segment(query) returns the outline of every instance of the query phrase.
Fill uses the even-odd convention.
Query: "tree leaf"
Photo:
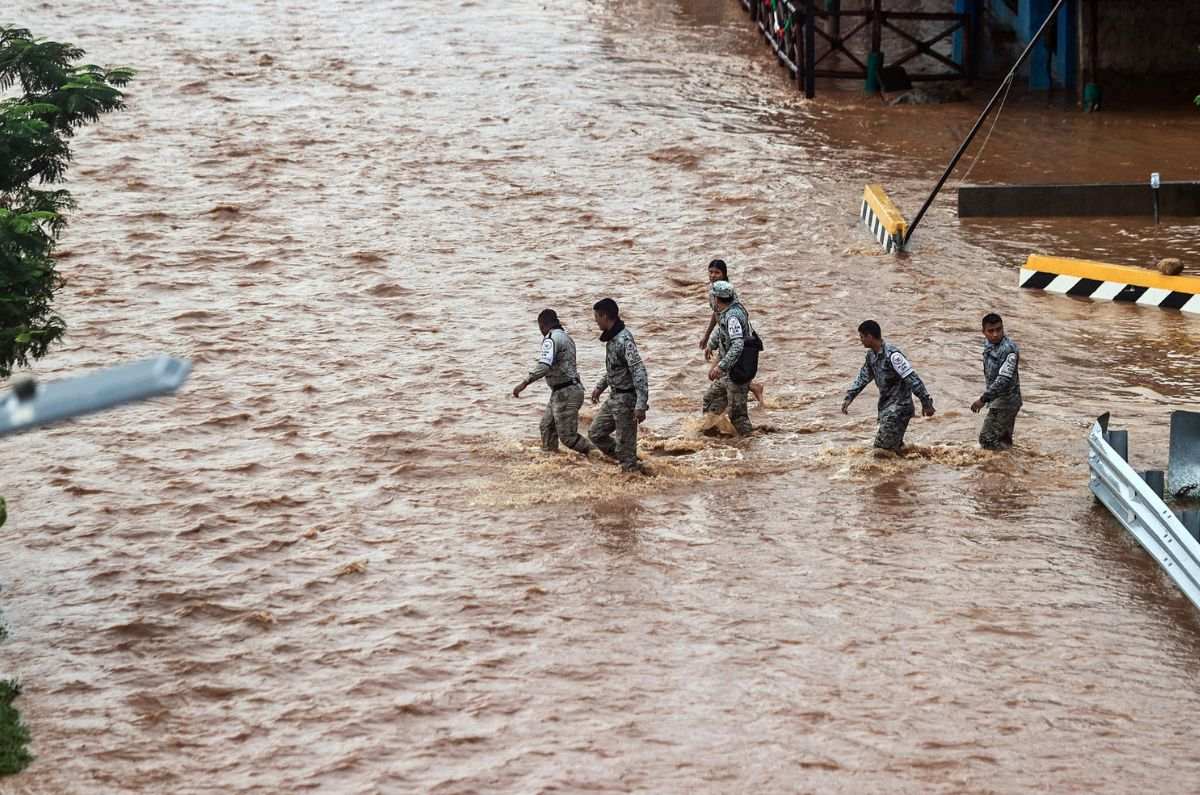
[[[73,156],[70,144],[76,129],[124,106],[120,87],[132,79],[133,70],[80,63],[84,51],[68,43],[34,39],[27,29],[0,25],[0,378],[10,376],[14,366],[23,366],[42,356],[65,332],[65,322],[53,312],[52,302],[63,281],[52,258],[56,242],[66,223],[65,213],[74,206],[68,191],[39,188],[35,186],[63,181]]]

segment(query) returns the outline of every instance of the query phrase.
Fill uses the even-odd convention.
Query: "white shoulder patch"
[[[1018,361],[1018,357],[1016,353],[1010,353],[1006,358],[999,371],[999,376],[1012,378],[1015,373]]]
[[[913,368],[900,351],[893,351],[890,356],[890,361],[897,374],[903,379],[913,372]]]
[[[743,331],[741,323],[737,317],[731,315],[727,322],[727,329],[730,337],[735,339],[743,337]]]
[[[543,341],[538,361],[547,366],[553,366],[555,358],[555,348],[553,340],[548,336]]]

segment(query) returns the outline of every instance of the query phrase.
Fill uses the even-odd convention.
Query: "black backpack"
[[[750,332],[751,336],[745,339],[742,353],[729,371],[729,379],[736,384],[746,384],[752,381],[757,374],[759,355],[764,349],[762,341],[755,330],[751,327]]]

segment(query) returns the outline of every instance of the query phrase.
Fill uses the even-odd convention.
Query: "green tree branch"
[[[108,69],[92,64],[76,63],[85,52],[70,44],[34,39],[27,29],[0,26],[0,92],[17,88],[16,95],[0,101],[0,377],[10,377],[12,370],[42,356],[65,334],[65,322],[52,309],[52,299],[63,282],[55,267],[53,252],[66,223],[65,212],[73,207],[69,192],[41,187],[63,181],[72,157],[71,140],[76,130],[107,113],[124,108],[122,88],[133,78],[133,71],[123,68]]]
[[[51,309],[55,291],[63,285],[53,260],[54,247],[66,224],[66,212],[75,206],[68,191],[47,187],[62,180],[72,159],[71,139],[78,128],[124,106],[121,89],[134,75],[129,69],[105,69],[96,65],[76,63],[85,53],[71,44],[34,39],[27,29],[0,26],[0,93],[8,96],[0,101],[0,378],[10,377],[14,366],[27,366],[31,359],[41,358],[65,332],[65,322]],[[0,679],[0,776],[18,773],[30,763],[29,733],[13,703],[21,691],[18,682]],[[0,498],[0,526],[7,518],[4,501]],[[0,624],[0,641],[7,634]]]

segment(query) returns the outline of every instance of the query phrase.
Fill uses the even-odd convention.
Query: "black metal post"
[[[1099,84],[1098,65],[1099,61],[1098,42],[1098,19],[1099,13],[1098,0],[1090,0],[1091,11],[1089,23],[1089,82]]]
[[[988,115],[999,100],[1009,82],[1014,79],[1019,68],[1062,7],[1066,0],[1057,0],[1049,14],[1020,55],[960,146],[931,193],[923,204],[913,222],[908,228],[901,247],[906,246],[914,231],[977,133]]]
[[[1165,474],[1163,470],[1148,470],[1144,471],[1139,471],[1139,474],[1149,487],[1159,499],[1163,498],[1165,491]]]
[[[1160,205],[1160,196],[1159,192],[1160,186],[1160,176],[1158,172],[1153,172],[1150,180],[1153,196],[1153,213],[1155,225],[1159,225]]]
[[[982,15],[979,8],[979,0],[972,0],[964,34],[964,58],[967,70],[967,83],[972,86],[978,75],[978,66],[979,50],[978,41],[982,24]]]
[[[871,48],[873,52],[881,52],[882,42],[882,25],[883,19],[882,4],[882,0],[874,0],[872,15],[871,42]]]
[[[1178,514],[1182,524],[1196,540],[1200,540],[1200,511],[1196,510],[1184,510]]]
[[[1106,434],[1106,441],[1120,457],[1128,463],[1129,459],[1129,441],[1128,430],[1109,430]]]
[[[804,70],[805,74],[804,85],[804,91],[806,99],[811,99],[815,97],[815,22],[814,0],[805,0],[804,40],[805,58]]]
[[[794,10],[789,29],[791,40],[791,54],[795,68],[793,76],[796,83],[797,90],[802,90],[803,86],[805,66],[803,39],[803,20],[801,19],[798,27],[796,20],[801,18],[798,10]]]

